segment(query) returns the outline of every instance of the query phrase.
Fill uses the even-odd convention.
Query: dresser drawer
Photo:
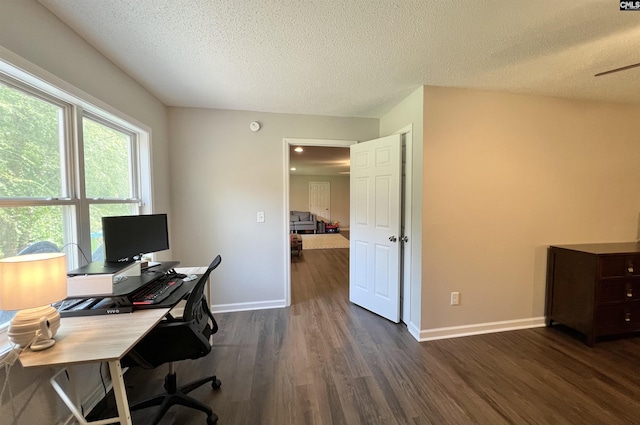
[[[596,310],[596,327],[601,330],[603,329],[607,329],[618,332],[629,332],[635,330],[640,329],[640,304],[636,303],[625,305],[620,305],[601,307]]]
[[[621,255],[617,256],[609,256],[601,258],[600,263],[600,278],[614,277],[635,276],[640,276],[640,255]]]
[[[624,279],[620,280],[601,280],[598,285],[597,304],[602,304],[640,300],[640,279]]]

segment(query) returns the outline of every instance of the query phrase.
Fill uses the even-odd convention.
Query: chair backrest
[[[211,272],[219,266],[221,262],[221,257],[219,254],[208,267],[206,271],[197,282],[187,300],[183,314],[183,321],[187,322],[195,319],[199,319],[203,302],[205,303],[207,309],[209,308],[204,295],[204,288]]]
[[[181,318],[167,320],[163,320],[142,339],[121,361],[122,366],[139,366],[147,369],[159,366],[164,363],[188,359],[194,359],[202,357],[211,351],[211,345],[210,336],[218,331],[218,326],[212,314],[204,293],[204,288],[211,272],[221,263],[221,257],[218,255],[209,266],[206,271],[195,285],[188,298]]]

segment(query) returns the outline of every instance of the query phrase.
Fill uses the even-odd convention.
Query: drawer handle
[[[631,313],[625,313],[625,322],[630,322],[631,320]]]
[[[632,288],[628,288],[626,292],[626,296],[629,298],[632,298],[633,297],[633,293]]]

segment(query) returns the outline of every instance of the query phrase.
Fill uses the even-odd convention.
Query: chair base
[[[179,387],[177,385],[177,378],[175,373],[171,372],[166,375],[164,387],[167,392],[153,397],[135,404],[130,407],[131,411],[143,409],[155,406],[161,406],[160,408],[150,423],[150,425],[157,425],[171,406],[180,405],[202,411],[207,414],[207,425],[213,425],[217,422],[218,418],[211,408],[203,403],[187,395],[188,393],[205,384],[211,382],[212,388],[217,389],[221,387],[221,382],[215,375],[192,382]]]

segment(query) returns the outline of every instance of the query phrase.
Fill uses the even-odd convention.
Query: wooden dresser
[[[548,327],[557,322],[572,328],[585,335],[587,344],[592,347],[599,336],[622,334],[640,331],[640,244],[633,242],[627,243],[611,243],[550,246],[548,250],[546,308],[546,322]]]

